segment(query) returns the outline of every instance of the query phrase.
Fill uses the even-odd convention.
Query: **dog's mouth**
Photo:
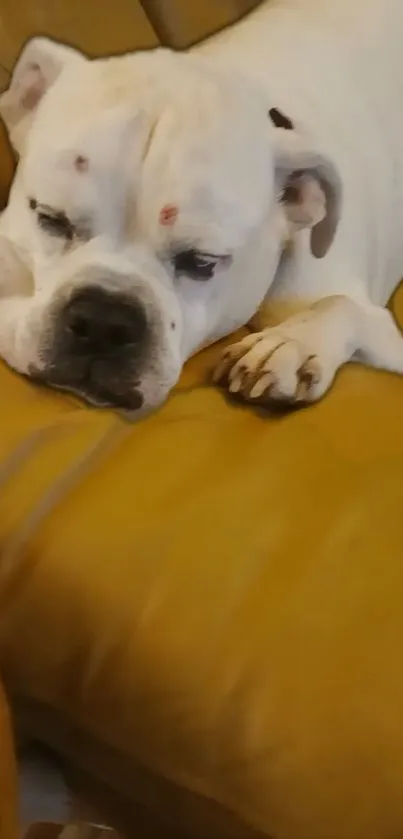
[[[93,380],[90,373],[75,380],[71,380],[56,369],[49,369],[40,370],[32,368],[28,373],[30,380],[50,388],[71,393],[87,403],[95,407],[129,411],[137,411],[144,405],[144,397],[141,391],[139,381],[114,381],[111,385],[99,383]]]
[[[73,386],[59,385],[51,384],[52,387],[70,392],[90,405],[99,408],[129,411],[130,412],[137,411],[144,405],[144,399],[143,395],[139,389],[135,388],[126,393],[118,393],[105,389],[99,388],[98,390]]]

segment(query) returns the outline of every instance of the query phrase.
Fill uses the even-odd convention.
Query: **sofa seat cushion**
[[[399,377],[350,365],[341,372],[330,394],[317,406],[278,418],[229,403],[222,393],[208,384],[208,375],[220,348],[214,346],[191,361],[167,404],[151,418],[130,426],[112,413],[90,410],[69,397],[39,389],[2,367],[0,371],[1,412],[0,417],[0,661],[10,689],[46,707],[118,756],[175,785],[178,800],[190,792],[237,816],[252,831],[279,839],[392,839],[403,834],[403,670],[400,651],[403,641],[403,381]],[[213,837],[230,836],[218,818]],[[186,807],[177,807],[178,819],[186,822]],[[403,313],[402,296],[395,306]]]

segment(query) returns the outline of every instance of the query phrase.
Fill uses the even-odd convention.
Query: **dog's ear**
[[[16,151],[19,152],[25,135],[34,114],[42,98],[68,63],[86,60],[84,56],[74,49],[56,42],[44,37],[35,37],[28,42],[23,49],[17,61],[12,74],[9,87],[0,97],[0,115],[4,121],[10,136],[11,141]]]
[[[303,228],[311,228],[311,250],[313,255],[318,258],[325,256],[334,238],[340,217],[342,193],[340,176],[332,162],[321,154],[309,148],[302,137],[297,132],[276,128],[274,132],[275,159],[277,186],[289,223],[291,233]]]

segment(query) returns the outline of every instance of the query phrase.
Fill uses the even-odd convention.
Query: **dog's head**
[[[200,346],[244,323],[255,312],[276,271],[284,230],[310,226],[312,252],[319,258],[327,252],[336,228],[339,199],[338,178],[331,164],[305,147],[294,133],[270,127],[266,102],[254,85],[197,55],[182,55],[163,50],[93,61],[76,51],[40,37],[29,42],[17,62],[9,88],[0,99],[0,111],[20,161],[8,204],[1,220],[0,233],[18,249],[25,267],[23,286],[9,290],[7,345],[0,348],[9,363],[25,374],[36,376],[57,387],[72,390],[92,402],[135,410],[158,405],[176,382],[185,359]],[[27,289],[27,268],[33,280]]]

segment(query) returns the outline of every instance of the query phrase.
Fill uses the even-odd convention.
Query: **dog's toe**
[[[261,333],[253,333],[245,337],[227,348],[222,355],[213,373],[213,381],[223,385],[236,378],[237,374],[244,370],[244,365],[238,366],[239,361],[244,358],[255,345],[261,341]]]

